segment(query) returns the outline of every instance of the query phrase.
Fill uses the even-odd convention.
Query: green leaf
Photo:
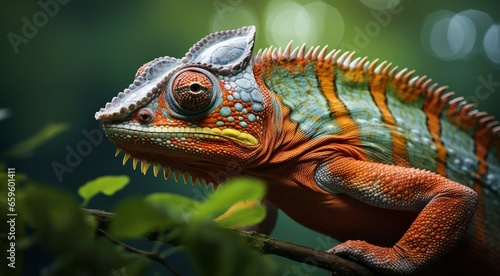
[[[243,227],[257,224],[261,222],[266,216],[266,208],[260,204],[256,206],[239,208],[231,212],[226,216],[222,218],[217,220],[218,224],[223,227]]]
[[[81,209],[73,196],[59,189],[31,184],[19,190],[16,202],[23,221],[37,230],[38,238],[51,247],[59,251],[71,250],[71,248],[81,246],[94,238],[95,230],[95,225],[89,221],[86,213]]]
[[[36,241],[37,247],[31,249],[37,251],[40,256],[49,252],[55,255],[54,261],[48,266],[41,269],[41,274],[45,275],[109,275],[113,272],[122,268],[130,264],[144,258],[124,251],[121,247],[114,245],[104,238],[95,238],[96,227],[95,221],[84,211],[80,207],[75,197],[60,189],[52,187],[30,184],[25,187],[20,188],[16,201],[20,220],[16,225],[16,234],[25,223],[33,227],[30,237],[16,236],[17,246],[29,246]],[[142,275],[141,267],[131,267],[130,271],[137,272],[133,275]],[[129,224],[134,224],[130,220]]]
[[[164,193],[154,193],[145,197],[145,200],[148,202],[158,206],[162,206],[166,208],[177,207],[182,208],[188,210],[194,209],[198,202],[190,198],[180,195],[176,194]]]
[[[130,181],[128,176],[122,175],[120,176],[104,176],[100,177],[88,182],[79,188],[78,191],[79,194],[84,200],[83,206],[86,206],[89,201],[96,195],[100,193],[110,196],[114,194],[118,191],[125,187]]]
[[[187,197],[181,195],[165,193],[156,193],[149,195],[145,198],[146,202],[151,204],[166,214],[173,220],[183,223],[187,223],[189,220],[193,212],[197,210],[196,208],[199,204],[199,202]]]
[[[22,157],[27,155],[40,146],[60,133],[69,129],[69,123],[53,123],[49,124],[37,133],[31,137],[18,143],[2,154],[6,158],[18,157]]]
[[[125,238],[136,238],[144,236],[151,231],[161,227],[169,227],[174,221],[164,211],[141,199],[130,199],[121,204],[116,210],[116,214],[113,219],[110,228],[110,233],[116,237]]]
[[[228,183],[223,185],[203,203],[199,207],[199,211],[195,213],[194,219],[199,220],[213,219],[214,218],[222,213],[238,202],[245,201],[261,201],[265,195],[266,188],[263,182],[259,180],[247,178],[235,178]]]

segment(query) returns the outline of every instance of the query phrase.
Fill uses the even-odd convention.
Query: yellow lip
[[[161,126],[147,126],[123,124],[117,124],[104,126],[108,129],[112,132],[128,134],[138,134],[147,133],[147,137],[160,138],[183,137],[214,138],[221,137],[237,141],[246,145],[253,146],[257,145],[258,141],[253,135],[233,129],[224,129],[204,127],[183,127]]]
[[[201,129],[201,133],[205,134],[209,134],[217,136],[221,136],[227,138],[238,141],[247,145],[249,145],[253,146],[258,144],[257,140],[253,135],[246,133],[233,129],[225,129],[221,130],[218,128],[207,128],[209,127],[202,128],[196,127],[198,128],[189,128],[191,129],[195,129],[195,133],[199,132]]]

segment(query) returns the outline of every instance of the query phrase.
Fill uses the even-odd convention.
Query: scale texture
[[[414,71],[400,70],[388,62],[355,57],[353,53],[317,47],[307,49],[305,45],[293,48],[291,43],[282,49],[270,47],[252,55],[256,28],[249,26],[240,29],[213,33],[196,43],[182,59],[162,57],[147,63],[139,69],[133,82],[96,113],[96,119],[101,122],[108,137],[124,154],[123,164],[131,157],[134,170],[141,160],[140,169],[145,174],[151,166],[155,177],[162,168],[166,180],[172,171],[173,177],[216,186],[231,176],[242,175],[260,178],[268,184],[267,200],[304,226],[338,239],[341,243],[328,251],[335,254],[352,256],[373,269],[386,274],[436,273],[482,275],[500,275],[500,124],[492,117],[477,110],[445,87],[439,87],[425,76],[416,76]]]

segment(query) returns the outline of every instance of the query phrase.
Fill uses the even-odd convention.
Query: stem
[[[101,229],[98,229],[98,233],[102,235],[112,242],[113,243],[124,248],[126,251],[144,256],[154,261],[157,261],[173,274],[179,276],[181,275],[173,268],[162,258],[155,252],[152,252],[141,250],[126,244],[119,240],[115,238],[105,231]]]
[[[233,230],[246,239],[248,245],[260,251],[265,254],[271,254],[283,257],[292,260],[303,263],[330,271],[334,275],[347,275],[374,276],[375,274],[360,264],[326,252],[276,239],[260,233],[237,230]],[[131,247],[112,237],[104,230],[108,228],[114,214],[100,210],[84,209],[98,220],[99,233],[105,233],[106,237],[110,237],[112,241],[122,246],[127,250],[143,255],[151,259],[159,262],[172,271],[160,256],[152,252],[147,252]],[[145,236],[150,240],[156,240],[159,235],[156,231]],[[172,240],[171,243],[175,245],[175,240]]]

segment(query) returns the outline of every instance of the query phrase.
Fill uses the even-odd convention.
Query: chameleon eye
[[[172,94],[179,106],[189,111],[199,111],[206,107],[211,101],[213,93],[212,83],[210,81],[205,75],[199,72],[191,71],[186,71],[176,77],[172,85]]]
[[[166,100],[172,110],[180,117],[189,117],[202,115],[212,107],[215,101],[217,94],[217,89],[214,88],[215,78],[209,73],[204,70],[196,68],[191,68],[179,72],[172,77],[167,87]]]
[[[139,123],[143,124],[147,124],[153,121],[154,119],[154,115],[153,111],[149,108],[142,108],[136,112],[135,117]]]

